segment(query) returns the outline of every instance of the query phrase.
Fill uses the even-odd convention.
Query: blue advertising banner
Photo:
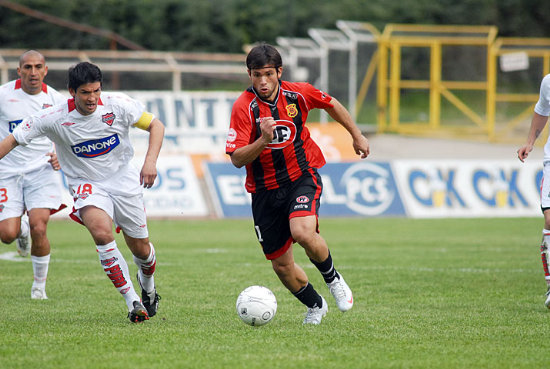
[[[329,216],[384,216],[388,215],[395,216],[405,216],[405,209],[397,188],[396,181],[389,163],[385,162],[377,162],[359,161],[348,163],[328,163],[319,170],[324,186],[321,201],[320,215]]]
[[[244,187],[246,176],[245,168],[238,169],[229,162],[221,162],[217,163],[211,162],[204,162],[204,171],[205,179],[208,185],[210,196],[213,202],[217,217],[252,217],[251,206],[251,197]]]
[[[542,164],[537,162],[522,163],[517,160],[481,160],[477,161],[449,160],[399,160],[391,162],[396,177],[401,198],[405,204],[407,215],[414,218],[459,217],[540,216],[540,186],[542,175]]]
[[[350,163],[329,163],[319,170],[324,186],[321,200],[320,215],[327,216],[405,216],[405,210],[397,189],[396,182],[393,176],[389,163],[376,163],[363,161]],[[205,175],[218,217],[244,217],[251,216],[250,203],[250,196],[244,188],[245,170],[236,168],[230,163],[217,163],[207,162],[205,166]]]
[[[205,195],[202,190],[191,160],[188,155],[176,155],[174,156],[164,156],[157,163],[157,176],[154,186],[143,190],[143,199],[146,212],[148,217],[155,217],[159,218],[168,217],[201,217],[210,215]],[[61,170],[59,173],[61,191],[63,195],[63,201],[68,207],[53,216],[59,218],[68,216],[73,206],[73,200],[69,192],[66,179]],[[132,162],[137,168],[141,168],[144,158],[138,155],[134,158]]]

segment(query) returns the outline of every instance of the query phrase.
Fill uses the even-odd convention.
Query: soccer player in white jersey
[[[22,256],[27,256],[30,247],[34,278],[31,290],[31,299],[47,299],[45,289],[50,257],[50,244],[46,231],[50,215],[65,207],[62,203],[59,181],[59,176],[53,171],[60,169],[51,141],[45,137],[35,140],[27,146],[17,147],[0,162],[0,240],[7,244],[16,241],[18,253]],[[6,138],[24,118],[38,111],[60,103],[66,102],[67,98],[43,82],[48,70],[43,55],[34,49],[21,54],[17,71],[20,78],[0,86],[0,138]],[[29,216],[23,216],[26,210]]]
[[[542,231],[542,240],[540,248],[547,289],[545,306],[550,309],[550,273],[548,265],[550,258],[550,156],[550,136],[544,146],[543,169],[543,177],[541,187],[541,208],[544,218],[544,227]],[[535,107],[529,132],[527,138],[526,144],[519,148],[517,152],[519,160],[523,162],[532,150],[536,140],[543,130],[548,120],[550,113],[550,73],[543,78],[540,89],[539,99]]]
[[[155,250],[149,239],[146,217],[141,187],[151,188],[157,176],[156,164],[164,136],[164,124],[145,109],[141,103],[121,93],[102,93],[102,73],[98,67],[88,62],[82,62],[69,69],[69,91],[73,98],[66,103],[49,108],[24,120],[10,135],[0,142],[0,162],[7,153],[18,145],[27,145],[37,138],[46,136],[55,143],[59,162],[67,179],[69,188],[74,199],[74,207],[71,218],[85,225],[94,240],[101,264],[105,272],[127,303],[129,319],[133,322],[141,322],[156,314],[160,296],[156,293],[154,275],[156,263]],[[129,129],[133,126],[149,132],[149,145],[141,171],[129,164],[134,154],[129,138]],[[142,289],[141,300],[136,292],[130,277],[128,265],[117,247],[112,228],[113,221],[118,229],[122,230],[126,243],[133,255],[133,259],[138,267],[137,279]]]

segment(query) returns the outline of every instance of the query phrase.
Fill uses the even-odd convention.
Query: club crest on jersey
[[[45,103],[42,105],[42,109],[46,109],[54,105]]]
[[[273,134],[274,134],[273,139],[270,144],[267,145],[268,148],[273,149],[282,149],[287,146],[293,143],[296,137],[296,132],[297,130],[295,125],[293,122],[286,120],[276,120],[275,128]]]
[[[292,118],[296,117],[298,114],[298,110],[296,106],[296,104],[290,104],[286,106],[286,110],[289,117]]]
[[[87,141],[71,146],[73,152],[76,156],[86,158],[92,158],[107,154],[115,148],[121,143],[117,134],[112,135],[107,137]]]
[[[116,117],[114,113],[111,112],[103,115],[102,116],[102,122],[108,124],[106,125],[112,126],[113,123]]]

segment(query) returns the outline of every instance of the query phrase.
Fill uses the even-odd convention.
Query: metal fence
[[[336,24],[336,29],[309,29],[309,38],[280,37],[275,40],[284,60],[284,79],[308,82],[326,91],[346,105],[355,120],[366,131],[389,132],[422,135],[436,135],[472,137],[496,141],[514,140],[527,130],[542,77],[550,72],[550,38],[499,38],[497,28],[492,26],[449,26],[388,24],[381,33],[371,23],[340,20]],[[246,54],[185,53],[181,52],[76,50],[39,50],[46,56],[49,69],[47,83],[60,90],[66,90],[67,68],[80,61],[90,61],[99,65],[105,73],[105,89],[132,91],[243,91],[250,83],[245,65]],[[24,49],[0,49],[0,77],[2,84],[17,77],[18,60]],[[328,121],[326,114],[311,114],[311,120]]]

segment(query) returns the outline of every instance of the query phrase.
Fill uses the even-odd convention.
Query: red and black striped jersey
[[[230,125],[226,143],[226,153],[230,155],[237,149],[252,143],[260,137],[261,133],[259,126],[262,119],[271,116],[276,122],[273,141],[268,145],[254,161],[246,165],[247,176],[245,186],[248,192],[253,193],[258,191],[274,189],[287,183],[294,181],[310,168],[320,168],[326,163],[325,159],[320,149],[315,142],[311,139],[309,131],[305,125],[309,111],[315,108],[323,109],[333,107],[331,103],[332,97],[307,83],[293,83],[281,80],[279,91],[273,103],[266,102],[256,95],[254,89],[250,87],[240,95],[233,106]]]

